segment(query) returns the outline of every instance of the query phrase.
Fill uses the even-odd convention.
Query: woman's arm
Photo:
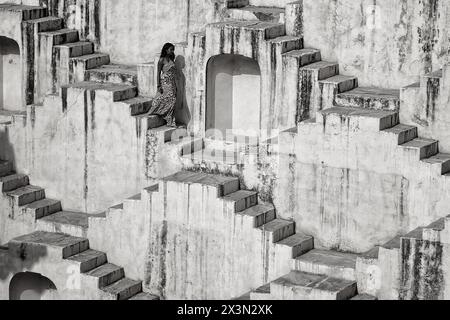
[[[157,82],[157,89],[160,93],[164,93],[162,92],[161,81],[161,74],[164,63],[162,58],[160,58],[158,63]]]

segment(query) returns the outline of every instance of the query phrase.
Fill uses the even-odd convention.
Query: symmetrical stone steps
[[[393,135],[401,149],[410,154],[412,159],[420,160],[424,164],[431,166],[437,175],[447,175],[450,171],[450,154],[442,153],[439,152],[439,141],[432,139],[427,139],[418,137],[418,127],[400,124],[399,115],[397,111],[390,111],[350,107],[334,107],[317,113],[316,123],[320,123],[324,128],[325,131],[334,130],[343,126],[360,130],[376,132],[381,132]],[[305,126],[310,123],[304,123]]]
[[[111,82],[110,83],[126,84],[134,86],[138,85],[138,78],[137,66],[119,65],[111,64],[107,64],[97,68],[91,69],[86,71],[85,78],[86,81]]]
[[[274,281],[251,292],[250,297],[251,300],[345,300],[353,298],[357,294],[356,271],[356,262],[359,255],[328,250],[313,249],[312,247],[305,250],[296,252],[296,256],[293,256],[293,270],[288,274]]]
[[[265,290],[266,299],[285,300],[347,300],[353,298],[357,293],[357,285],[355,281],[350,281],[336,278],[325,275],[319,275],[297,271],[293,271],[288,274],[270,283],[270,293]],[[251,293],[251,297],[253,300],[253,293]]]
[[[222,201],[239,216],[244,217],[243,221],[264,234],[264,239],[280,248],[284,250],[289,250],[289,255],[293,258],[310,250],[313,249],[313,237],[300,233],[296,233],[295,222],[285,220],[277,218],[275,213],[275,209],[272,205],[266,204],[259,204],[257,192],[246,190],[241,190],[238,178],[219,175],[194,172],[183,171],[162,179],[166,182],[173,182],[187,184],[199,184],[216,187],[218,191],[218,198]]]
[[[285,19],[285,8],[256,6],[247,5],[242,7],[229,7],[227,11],[229,19],[236,20],[245,20],[249,21],[254,20],[269,22],[280,23],[284,23]]]
[[[53,31],[63,29],[64,24],[64,20],[62,18],[49,16],[47,17],[39,18],[26,21],[26,23],[33,24],[34,24],[38,27],[36,29],[38,33],[41,32]]]
[[[89,243],[88,239],[66,235],[67,234],[39,231],[20,237],[16,238],[10,241],[8,245],[10,255],[14,257],[32,256],[46,250],[46,256],[50,255],[55,259],[65,260],[77,266],[81,275],[87,280],[83,283],[88,287],[92,282],[92,287],[85,288],[83,289],[100,290],[99,295],[100,299],[117,300],[126,300],[132,298],[139,300],[157,300],[158,298],[148,293],[142,292],[142,281],[133,280],[125,277],[124,269],[108,262],[106,254],[89,248]]]
[[[356,266],[356,262],[358,255],[349,253],[343,253],[335,251],[314,249],[300,256],[294,260],[294,270],[309,273],[326,275],[332,277],[353,281],[356,280],[355,270]]]
[[[71,64],[73,69],[74,69],[81,66],[82,70],[87,70],[97,68],[104,65],[109,63],[110,62],[110,58],[108,54],[100,53],[92,53],[90,54],[83,55],[75,57],[74,57],[70,59],[70,64]]]
[[[399,117],[398,112],[378,110],[374,110],[350,107],[335,107],[318,112],[316,120],[319,124],[323,125],[325,130],[330,129],[336,126],[345,124],[351,128],[355,128],[359,127],[361,130],[378,132],[382,130],[391,128],[399,124]]]
[[[323,80],[319,80],[319,84],[322,86],[329,85],[336,88],[336,93],[339,94],[353,90],[353,89],[358,87],[358,80],[356,77],[341,75],[337,75],[330,77]]]
[[[62,56],[64,55],[70,58],[73,58],[82,56],[86,55],[90,55],[94,53],[94,45],[92,42],[84,41],[79,41],[77,42],[72,42],[54,46],[54,50],[60,51],[60,55]]]
[[[399,111],[400,107],[400,90],[384,89],[380,88],[364,87],[360,87],[355,89],[354,89],[347,92],[338,94],[336,98],[336,105],[340,106],[349,107],[355,107],[371,109],[378,110]]]
[[[79,34],[77,30],[69,29],[61,29],[59,30],[43,32],[39,33],[39,36],[42,37],[49,38],[55,47],[56,44],[56,46],[79,41]]]
[[[86,236],[88,227],[88,216],[86,213],[65,211],[59,211],[41,218],[36,221],[36,227],[38,230],[50,232],[58,232],[72,235],[73,236],[83,237]]]
[[[75,89],[81,90],[96,91],[100,91],[107,95],[112,102],[118,102],[128,100],[137,97],[137,88],[133,86],[122,84],[114,84],[108,83],[92,82],[86,81],[84,82],[79,82],[72,84],[62,86],[62,90]]]
[[[42,18],[48,16],[48,12],[47,8],[42,7],[38,6],[32,6],[16,4],[7,3],[3,3],[1,4],[0,5],[0,11],[7,11],[14,12],[21,15],[22,21],[24,21]]]

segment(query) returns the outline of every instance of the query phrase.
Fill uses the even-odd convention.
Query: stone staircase
[[[366,253],[359,256],[357,262],[360,274],[366,274],[359,279],[366,293],[377,294],[384,299],[417,300],[437,300],[446,299],[443,294],[445,284],[441,281],[446,273],[446,264],[443,258],[448,252],[449,237],[448,228],[450,220],[450,215],[436,221],[425,227],[419,227],[409,233],[398,236],[381,246],[377,246]],[[384,285],[377,284],[371,285],[371,278],[375,277],[372,270],[378,270],[378,275],[390,276],[390,279],[383,279]]]
[[[85,238],[75,237],[59,233],[53,233],[38,231],[33,233],[16,238],[12,240],[8,243],[9,255],[12,257],[31,257],[42,250],[46,250],[49,259],[54,258],[53,263],[67,264],[77,268],[81,278],[80,282],[83,286],[84,298],[89,297],[93,299],[112,300],[158,300],[158,297],[142,291],[142,282],[133,280],[125,277],[124,269],[108,262],[107,256],[105,253],[90,249],[89,240]],[[70,298],[70,292],[69,292],[66,298]]]
[[[49,16],[47,8],[22,5],[0,4],[0,10],[22,12],[24,24],[24,32],[27,41],[25,45],[28,49],[29,60],[27,66],[30,75],[28,82],[27,104],[32,104],[33,96],[36,103],[42,101],[47,94],[59,94],[59,87],[63,88],[62,94],[63,98],[67,89],[72,87],[81,88],[92,91],[107,90],[114,93],[114,102],[120,101],[130,107],[132,117],[148,113],[153,98],[139,95],[137,66],[110,64],[110,58],[108,54],[95,52],[94,43],[80,39],[79,31],[65,28],[65,23],[62,18]],[[153,116],[152,125],[159,126],[164,124],[162,120]],[[109,84],[104,86],[99,86],[98,83]],[[121,93],[127,91],[125,95]]]
[[[289,273],[251,292],[247,297],[251,300],[356,300],[376,300],[375,297],[366,294],[358,295],[356,276],[356,262],[358,255],[354,254],[327,250],[312,249],[312,250],[297,257],[292,262],[293,270]]]
[[[285,8],[277,7],[255,6],[250,5],[248,1],[227,1],[227,18],[231,20],[248,20],[246,21],[256,20],[270,22],[281,23],[285,23]]]
[[[107,262],[107,258],[105,253],[89,249],[89,242],[86,238],[89,225],[88,215],[80,212],[63,211],[60,201],[45,198],[45,189],[30,185],[28,176],[21,174],[14,173],[11,163],[7,161],[0,161],[0,189],[5,196],[9,198],[11,211],[9,218],[25,221],[31,223],[31,230],[39,230],[33,233],[13,239],[9,243],[8,247],[13,249],[25,245],[30,246],[30,251],[33,246],[42,246],[56,248],[62,252],[63,258],[78,266],[82,275],[86,277],[88,282],[96,284],[101,291],[100,299],[107,299],[122,300],[126,299],[135,300],[157,300],[156,296],[142,292],[142,282],[125,278],[124,269]]]
[[[152,221],[156,224],[162,214],[167,215],[168,221],[173,221],[176,213],[171,211],[164,212],[156,211],[159,207],[164,210],[162,201],[173,202],[172,197],[178,197],[174,191],[180,188],[206,188],[203,190],[214,190],[218,201],[230,215],[230,219],[235,220],[235,232],[246,232],[238,235],[244,239],[256,236],[261,239],[258,243],[262,244],[268,249],[265,265],[265,274],[258,277],[274,278],[278,272],[286,272],[289,268],[289,260],[297,257],[312,249],[313,245],[313,238],[307,235],[296,232],[295,223],[278,218],[272,205],[265,203],[259,203],[257,193],[252,191],[240,189],[239,179],[216,174],[211,174],[182,171],[162,179],[159,183],[128,199],[123,203],[109,209],[105,214],[90,217],[90,224],[94,223],[99,230],[108,225],[116,225],[122,223],[118,219],[126,216],[130,217],[133,211],[140,212],[146,203],[152,203]],[[157,286],[158,277],[155,273],[152,278],[154,283],[150,285],[151,291],[162,288]],[[219,222],[221,213],[211,211],[209,219]],[[162,266],[151,265],[150,271],[157,272]],[[244,261],[231,261],[238,258],[229,257],[229,263],[240,264]],[[155,226],[152,237],[157,237],[159,228]],[[183,196],[195,197],[194,190]],[[172,275],[165,275],[166,281],[172,280]],[[214,239],[209,239],[211,245],[218,242]],[[202,206],[213,206],[213,204],[205,202]],[[166,238],[171,239],[170,227]],[[191,213],[190,219],[195,219],[195,213]],[[191,252],[195,256],[201,252]],[[170,270],[172,274],[180,271]],[[240,230],[240,224],[246,231]],[[263,263],[257,267],[261,269]],[[159,259],[154,259],[153,264]],[[178,246],[183,247],[179,242]]]

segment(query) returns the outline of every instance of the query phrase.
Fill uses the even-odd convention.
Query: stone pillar
[[[303,0],[302,0],[286,4],[286,15],[285,19],[286,29],[286,34],[290,36],[303,36]]]

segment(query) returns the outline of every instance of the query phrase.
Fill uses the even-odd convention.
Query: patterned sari
[[[149,112],[151,114],[161,116],[166,121],[168,126],[176,126],[175,120],[174,115],[173,117],[176,101],[176,84],[175,80],[176,74],[176,67],[174,62],[170,61],[163,66],[161,74],[161,85],[163,92],[162,94],[158,91],[155,98],[152,103],[152,106]]]

